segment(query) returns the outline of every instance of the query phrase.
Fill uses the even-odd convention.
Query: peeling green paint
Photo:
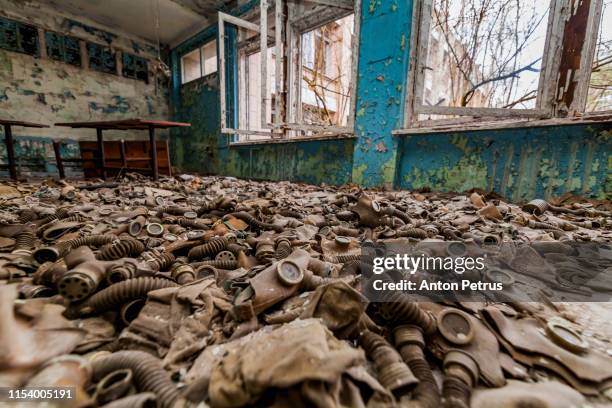
[[[137,117],[160,119],[168,119],[169,106],[167,84],[152,82],[148,84],[118,75],[100,73],[50,58],[38,58],[25,54],[0,49],[0,116],[5,119],[23,120],[47,124],[75,121],[121,119]],[[110,30],[86,29],[87,24],[79,23],[79,16],[67,22],[66,15],[53,9],[30,2],[14,2],[0,0],[4,12],[22,16],[22,20],[26,20],[51,32],[74,35],[86,41],[93,41],[97,34],[105,38],[112,38],[113,46],[126,50],[130,48],[134,40],[115,34]],[[43,141],[49,139],[94,139],[95,131],[53,127],[45,129],[27,129],[15,127],[13,131],[17,139],[23,136],[39,138]],[[140,131],[115,133],[108,131],[109,137],[118,136],[126,139],[145,138],[146,134]],[[157,57],[157,52],[144,40],[139,42],[143,56],[150,58]],[[34,149],[32,153],[38,152],[33,142],[28,145]],[[162,138],[168,133],[161,131],[157,134]],[[48,157],[53,158],[53,151]]]
[[[594,124],[588,126],[580,125],[518,129],[472,131],[431,136],[422,136],[404,139],[399,159],[400,187],[410,189],[426,187],[436,191],[461,191],[473,188],[493,190],[514,201],[521,202],[537,197],[550,198],[568,192],[602,198],[611,196],[611,185],[612,163],[609,158],[612,144],[607,124]],[[601,162],[608,162],[608,170],[602,168]]]

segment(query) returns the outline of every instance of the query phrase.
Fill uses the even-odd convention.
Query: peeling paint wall
[[[123,119],[137,117],[168,119],[168,87],[163,80],[156,81],[156,77],[151,74],[149,83],[116,75],[97,72],[86,68],[78,67],[43,57],[37,57],[0,49],[0,118],[51,124],[58,122]],[[52,10],[31,1],[0,0],[0,16],[28,23],[47,30],[66,34],[150,59],[157,55],[154,45],[122,33],[112,32],[89,21]],[[17,159],[24,158],[24,164],[35,151],[39,154],[39,150],[29,150],[26,137],[39,137],[49,158],[54,158],[51,139],[95,140],[95,130],[77,130],[55,127],[47,129],[26,129],[14,126],[13,131],[16,138]],[[105,132],[109,139],[116,138],[132,139],[147,137],[143,132]]]
[[[317,140],[306,142],[232,146],[227,145],[228,136],[220,134],[218,80],[216,76],[180,87],[179,57],[216,36],[216,26],[211,27],[179,46],[172,54],[174,86],[172,99],[176,118],[194,123],[194,128],[179,131],[174,152],[180,169],[258,179],[287,180],[335,184],[351,182],[370,187],[413,189],[428,188],[439,191],[463,191],[473,188],[495,191],[515,201],[522,201],[537,197],[559,196],[567,192],[608,199],[612,194],[612,131],[609,124],[573,125],[550,127],[471,131],[393,137],[392,131],[402,126],[410,49],[412,0],[372,0],[362,2],[360,43],[355,124],[355,139]],[[235,93],[231,80],[235,67],[230,63],[234,50],[230,42],[226,42],[228,57],[228,90],[229,124],[235,116]]]
[[[317,184],[325,183],[338,185],[348,183],[351,178],[354,141],[350,139],[336,140],[319,140],[272,144],[228,146],[229,135],[220,133],[219,77],[216,73],[182,85],[180,71],[180,57],[205,43],[217,38],[217,26],[213,25],[172,50],[171,55],[173,77],[172,82],[171,102],[174,120],[191,122],[192,128],[172,130],[171,143],[172,164],[181,171],[196,172],[202,174],[220,174],[255,179],[302,181]],[[236,90],[235,83],[236,67],[230,63],[236,54],[234,31],[231,27],[226,27],[227,82],[228,123],[233,123],[237,115]],[[260,4],[256,0],[247,3],[228,13],[238,16]]]
[[[397,185],[404,189],[417,189],[428,188],[435,191],[463,191],[476,188],[497,192],[511,200],[519,202],[538,197],[555,197],[568,192],[605,199],[612,199],[612,130],[609,124],[593,124],[519,129],[485,130],[447,134],[417,135],[402,138]]]
[[[218,74],[213,74],[184,85],[180,90],[180,98],[181,108],[174,117],[174,119],[191,123],[191,128],[177,129],[172,130],[171,145],[172,163],[176,168],[186,172],[196,172],[200,174],[216,174],[219,169],[218,153],[220,132]]]
[[[224,174],[245,178],[255,179],[300,181],[315,184],[325,184],[340,185],[350,182],[352,164],[350,159],[354,146],[353,139],[343,139],[339,140],[323,140],[303,142],[293,142],[278,144],[267,144],[232,147],[225,156]]]

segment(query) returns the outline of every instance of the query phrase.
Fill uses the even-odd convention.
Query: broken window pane
[[[141,80],[148,83],[148,65],[146,59],[135,55],[124,52],[123,55],[123,62],[122,73],[124,77]]]
[[[605,0],[603,4],[601,20],[599,28],[598,38],[592,66],[592,71],[589,86],[586,109],[587,112],[612,110],[612,23],[612,0]]]
[[[8,50],[37,56],[39,55],[39,48],[38,29],[33,26],[25,24],[12,20],[0,17],[0,47]]]
[[[201,63],[200,50],[199,48],[183,56],[181,60],[182,76],[182,84],[192,81],[201,77],[202,76],[201,69]]]
[[[78,38],[68,36],[53,32],[46,32],[45,35],[46,48],[48,57],[55,60],[79,67],[81,66],[81,62],[80,43]]]
[[[352,14],[302,34],[301,40],[302,58],[301,105],[303,122],[307,124],[318,124],[338,126],[347,126],[350,108],[350,90],[352,55],[352,40],[354,29],[354,15]]]
[[[548,17],[550,5],[547,1],[518,0],[514,1],[498,0],[433,0],[432,11],[426,60],[423,64],[423,105],[430,106],[496,108],[515,108],[528,109],[535,108],[538,85],[546,39]]]
[[[116,52],[114,52],[108,47],[93,43],[88,43],[87,48],[89,59],[89,65],[90,69],[101,72],[112,74],[117,74]]]

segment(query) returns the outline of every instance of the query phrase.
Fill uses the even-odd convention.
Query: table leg
[[[149,126],[149,134],[150,150],[151,164],[153,176],[153,180],[158,180],[158,163],[156,146],[155,137],[155,129],[153,126]]]
[[[65,172],[62,159],[61,156],[61,146],[59,141],[53,141],[53,146],[55,154],[57,167],[58,169],[60,179],[65,179]]]
[[[97,133],[97,137],[98,153],[99,153],[98,160],[98,167],[101,171],[102,179],[106,180],[105,158],[103,138],[103,134],[102,129],[97,128],[99,129],[96,129]]]
[[[10,177],[14,180],[18,179],[17,178],[16,164],[14,152],[14,144],[11,127],[10,125],[4,125],[6,146],[8,159]]]
[[[120,153],[121,165],[124,169],[127,168],[127,159],[126,152],[125,141],[123,140],[121,140],[120,145]]]

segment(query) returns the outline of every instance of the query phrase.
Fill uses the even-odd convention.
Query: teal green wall
[[[403,136],[401,141],[398,173],[396,179],[397,187],[404,189],[415,189],[428,188],[438,191],[463,191],[476,188],[497,192],[513,201],[520,202],[536,197],[548,197],[559,196],[567,192],[610,200],[612,192],[612,131],[609,123],[603,124],[563,126],[517,129],[487,130],[442,134]]]

